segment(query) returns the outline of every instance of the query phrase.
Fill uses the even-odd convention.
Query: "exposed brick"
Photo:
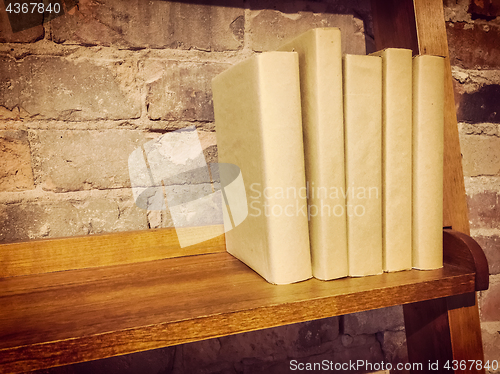
[[[285,360],[275,360],[271,357],[267,360],[244,360],[240,363],[235,365],[236,370],[234,373],[260,373],[285,374],[293,372],[334,373],[377,373],[384,374],[387,372],[378,370],[380,364],[384,359],[380,346],[374,335],[357,336],[353,341],[353,347],[345,347],[340,344],[340,337],[335,341],[332,349],[323,353],[302,358],[291,355]],[[350,361],[352,363],[359,363],[359,370],[339,370],[339,365],[349,365]],[[226,373],[233,373],[232,370]]]
[[[167,120],[214,121],[211,86],[211,79],[221,72],[227,69],[230,65],[217,63],[202,63],[169,61],[165,62],[154,61],[144,63],[143,70],[148,71],[158,71],[158,78],[147,85],[147,97],[146,102],[148,109],[148,115],[150,119],[156,120],[160,119]]]
[[[128,158],[131,152],[147,140],[141,131],[131,130],[84,131],[80,130],[38,130],[31,132],[34,160],[35,182],[42,185],[43,189],[58,192],[91,189],[104,189],[126,187],[130,187],[130,183],[128,167]]]
[[[173,369],[183,372],[226,373],[290,373],[290,361],[294,359],[296,363],[310,364],[319,363],[324,361],[332,364],[360,360],[372,363],[381,363],[384,359],[380,344],[374,335],[360,335],[349,337],[347,343],[338,333],[338,318],[334,317],[317,321],[313,321],[234,335],[178,346],[176,354],[177,359]],[[339,372],[329,367],[326,372]]]
[[[484,322],[481,324],[482,332],[482,336],[484,351],[484,361],[490,363],[490,368],[486,370],[486,374],[500,373],[500,322]],[[495,360],[498,366],[493,366],[491,365]]]
[[[482,321],[500,321],[500,275],[494,275],[490,277],[490,282],[489,289],[485,291],[481,291],[480,298],[480,312]]]
[[[32,169],[31,162],[30,148],[26,131],[16,131],[0,130],[0,191],[20,191],[34,188]]]
[[[19,120],[30,116],[23,110],[21,110],[17,107],[15,107],[11,110],[8,109],[2,106],[0,106],[0,120]]]
[[[468,205],[470,225],[472,229],[487,228],[487,229],[494,228],[498,228],[500,225],[500,196],[497,192],[491,191],[487,191],[467,196],[467,201]]]
[[[462,163],[464,174],[464,176],[489,176],[500,175],[500,137],[480,135],[462,135],[460,138],[461,151],[463,156]]]
[[[293,10],[297,14],[288,14],[277,10],[267,9],[262,10],[255,13],[251,20],[251,26],[252,32],[250,38],[250,46],[253,50],[260,51],[274,50],[278,48],[283,44],[311,28],[318,27],[339,27],[342,32],[342,49],[344,53],[364,54],[366,51],[364,30],[362,21],[350,15],[323,13],[316,13],[314,9],[319,7],[319,11],[325,10],[326,4],[311,2],[294,2],[293,6],[300,7]]]
[[[45,119],[78,120],[107,119],[121,119],[136,118],[140,116],[140,90],[135,84],[127,84],[137,71],[132,62],[99,62],[85,59],[72,61],[57,57],[47,57],[29,56],[18,62],[12,59],[0,58],[0,104],[10,110],[17,106],[36,118]]]
[[[74,197],[69,195],[65,201],[60,199],[37,201],[26,201],[19,203],[0,205],[0,242],[3,243],[48,237],[62,237],[120,231],[147,229],[146,211],[138,208],[134,203],[131,190],[127,190],[123,192],[111,194],[103,193],[95,195],[80,196]]]
[[[153,1],[146,3],[137,0],[124,2],[117,0],[94,1],[90,0],[80,0],[77,12],[71,15],[67,14],[51,22],[51,39],[57,43],[63,43],[93,45],[115,46],[128,48],[170,48],[211,50],[215,51],[234,50],[241,48],[243,40],[244,27],[244,12],[242,0],[232,1],[220,0],[189,2]]]
[[[500,37],[500,26],[492,24],[487,25],[475,23],[455,22],[457,23],[447,23],[447,32],[451,63],[453,65],[457,65],[469,69],[486,68],[491,69],[500,67],[500,51],[498,47],[498,41]]]
[[[271,356],[276,360],[284,359],[288,356],[299,357],[306,357],[312,354],[319,354],[332,347],[326,343],[332,342],[338,338],[339,334],[339,323],[338,316],[320,320],[307,322],[258,331],[225,337],[220,338],[221,345],[220,356],[221,360],[234,361],[240,361],[244,359],[253,358],[261,360],[266,360]]]
[[[341,335],[334,343],[333,350],[335,354],[330,356],[330,360],[341,363],[359,360],[366,360],[371,363],[380,363],[384,359],[380,344],[377,340],[375,335],[357,335],[353,336],[347,335]],[[367,371],[376,371],[372,369]],[[359,372],[365,372],[363,369]]]
[[[344,316],[343,327],[343,332],[350,335],[371,334],[387,330],[399,330],[403,329],[404,323],[402,308],[401,306],[396,306],[379,309],[350,314]]]
[[[457,117],[459,121],[468,122],[479,122],[500,123],[500,85],[496,84],[485,85],[475,92],[469,93],[466,92],[461,94],[456,95]]]
[[[384,354],[384,362],[392,364],[395,369],[398,364],[404,364],[408,362],[408,355],[406,343],[406,336],[405,331],[385,331],[377,333],[377,337],[382,346],[382,350]],[[393,372],[404,373],[408,373],[410,372],[405,370],[399,371],[393,370]]]
[[[235,367],[237,372],[246,372],[250,373],[259,372],[252,369],[277,365],[281,367],[289,357],[300,358],[331,352],[334,344],[341,345],[333,342],[338,340],[339,328],[338,316],[320,320],[301,323],[234,335],[203,341],[186,344],[180,347],[179,360],[176,365],[180,367],[186,372],[233,372],[228,369]],[[367,342],[363,341],[362,345]]]
[[[259,373],[286,374],[295,372],[318,373],[376,373],[385,374],[389,372],[377,370],[384,359],[379,344],[373,335],[368,335],[361,337],[357,337],[355,346],[351,347],[336,346],[331,350],[317,355],[300,358],[292,356],[285,360],[275,360],[270,357],[268,360],[244,360],[239,364],[235,365],[236,370],[234,373],[246,373],[250,374]],[[342,365],[349,365],[349,363],[355,363],[359,364],[359,370],[341,370]],[[338,344],[340,340],[339,337],[334,344]]]
[[[474,237],[485,253],[486,257],[488,261],[489,270],[490,274],[500,274],[500,236],[481,236],[479,237]]]
[[[470,4],[468,10],[468,12],[472,14],[472,19],[483,18],[481,19],[491,20],[495,18],[500,15],[500,0],[470,0]]]
[[[0,43],[30,43],[38,40],[44,38],[44,29],[42,25],[42,18],[40,15],[38,25],[18,32],[13,32],[5,6],[5,2],[1,1],[0,4]]]

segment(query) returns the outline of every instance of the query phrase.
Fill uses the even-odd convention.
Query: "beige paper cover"
[[[381,193],[382,179],[382,58],[377,56],[345,55],[343,68],[344,74],[344,106],[345,128],[347,213],[348,250],[349,276],[362,276],[382,273],[382,198]]]
[[[309,207],[309,228],[313,274],[316,278],[327,280],[347,276],[347,248],[346,215],[342,214],[345,204],[345,199],[341,191],[345,189],[343,113],[341,36],[339,28],[319,28],[310,30],[284,45],[279,50],[298,52],[299,62],[306,177],[309,189],[308,201]]]
[[[383,180],[383,269],[388,272],[411,269],[412,265],[412,146],[412,51],[408,49],[389,48],[374,54],[382,57],[383,69],[383,107],[382,116],[383,172],[382,176]]]
[[[292,52],[266,52],[252,57],[230,68],[213,79],[212,84],[219,162],[232,163],[240,167],[244,182],[249,206],[249,215],[240,225],[226,233],[227,251],[244,262],[271,283],[284,284],[305,280],[312,276],[309,245],[308,224],[306,210],[304,157],[303,148],[299,85],[298,56]]]
[[[414,57],[413,62],[413,267],[419,269],[435,269],[443,266],[442,230],[443,220],[443,158],[444,136],[444,58],[436,56],[423,55]]]

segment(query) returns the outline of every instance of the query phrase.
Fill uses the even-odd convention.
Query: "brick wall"
[[[446,20],[453,76],[455,81],[455,94],[465,181],[469,212],[471,234],[484,249],[489,263],[490,277],[490,289],[479,294],[480,311],[486,360],[497,360],[500,356],[500,16],[500,0],[487,0],[453,1],[447,0],[445,4]]]
[[[207,158],[216,160],[215,134],[209,80],[224,69],[256,52],[274,49],[284,41],[312,27],[323,26],[341,26],[345,53],[373,52],[369,0],[345,1],[226,1],[146,2],[109,0],[99,1],[81,0],[78,5],[52,21],[12,34],[4,10],[0,12],[0,242],[171,226],[171,219],[166,212],[147,212],[138,208],[133,201],[127,167],[128,156],[136,147],[166,132],[192,125],[197,126]],[[376,362],[407,362],[401,306],[243,334],[44,371],[48,373],[289,373],[289,359],[315,363],[325,359],[337,362],[360,359]],[[464,166],[473,235],[486,250],[490,263],[492,287],[480,296],[486,353],[489,359],[499,359],[500,239],[498,202],[500,190],[500,114],[499,22],[494,19],[498,10],[497,3],[486,0],[472,4],[459,0],[445,5],[456,90]]]

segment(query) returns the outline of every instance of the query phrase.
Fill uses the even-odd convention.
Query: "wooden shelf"
[[[221,252],[137,263],[12,277],[0,279],[0,366],[7,372],[19,372],[119,355],[248,331],[372,309],[474,292],[476,288],[476,271],[473,267],[448,264],[442,269],[427,271],[413,270],[359,278],[346,278],[327,282],[314,279],[290,285],[271,285],[242,263],[225,252]],[[132,250],[124,245],[123,252]]]
[[[269,284],[243,264],[225,252],[223,236],[187,249],[179,247],[173,230],[153,230],[77,238],[57,239],[2,245],[0,249],[0,366],[2,372],[22,372],[119,355],[248,331],[395,305],[403,304],[409,358],[410,362],[483,359],[480,324],[475,292],[488,288],[488,266],[482,249],[468,235],[468,222],[454,103],[451,72],[447,58],[445,115],[444,224],[464,233],[446,229],[444,233],[444,269],[428,271],[408,271],[361,278],[348,278],[326,282],[313,279],[292,285],[278,286]],[[416,53],[448,56],[442,1],[437,0],[372,0],[375,41],[378,49],[389,47],[411,48]]]

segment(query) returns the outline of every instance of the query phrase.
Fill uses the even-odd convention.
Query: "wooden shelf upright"
[[[314,279],[286,286],[273,286],[226,252],[223,236],[185,249],[180,249],[174,230],[165,229],[7,244],[0,246],[0,372],[17,373],[103,358],[270,327],[402,304],[404,311],[409,357],[412,362],[459,360],[483,360],[482,344],[476,292],[488,288],[488,266],[483,252],[474,240],[470,239],[450,67],[447,57],[445,138],[444,219],[446,228],[443,233],[445,266],[441,269],[428,271],[413,270],[361,278],[348,278],[325,282]],[[373,0],[372,5],[376,45],[378,49],[389,47],[411,48],[415,53],[448,56],[442,1],[438,0]]]

